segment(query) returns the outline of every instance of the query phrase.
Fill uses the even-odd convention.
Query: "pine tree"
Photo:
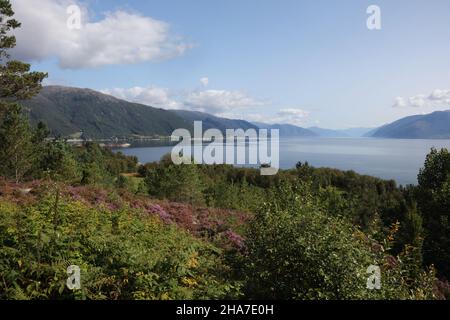
[[[15,60],[11,60],[7,50],[14,48],[16,44],[16,38],[10,33],[15,29],[20,27],[20,23],[12,18],[14,14],[11,4],[9,0],[0,0],[0,164],[1,174],[9,178],[13,178],[18,182],[30,169],[33,161],[32,142],[32,135],[30,127],[21,107],[17,102],[29,98],[38,93],[41,88],[41,83],[47,74],[39,72],[30,72],[30,65],[26,63]]]
[[[47,77],[47,73],[35,72],[30,72],[30,65],[21,61],[11,60],[8,51],[16,46],[16,37],[10,33],[21,25],[18,21],[12,18],[14,14],[11,4],[9,0],[0,0],[0,99],[9,101],[14,100],[21,100],[30,98],[41,90],[41,82]]]
[[[31,132],[28,121],[23,115],[21,107],[17,104],[0,104],[5,111],[0,126],[0,164],[1,172],[5,177],[13,179],[18,183],[27,172],[31,169],[33,161],[33,150],[31,140]]]

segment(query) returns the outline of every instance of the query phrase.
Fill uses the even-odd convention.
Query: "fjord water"
[[[357,138],[280,138],[280,168],[285,169],[294,168],[297,162],[306,162],[315,167],[326,167],[344,170],[352,170],[358,173],[369,175],[385,179],[393,179],[403,185],[417,183],[417,175],[432,147],[450,149],[450,140],[413,140],[391,139]],[[159,144],[144,143],[146,144],[133,144],[131,148],[119,150],[125,154],[137,156],[141,163],[157,161],[164,155],[171,152],[172,147]]]

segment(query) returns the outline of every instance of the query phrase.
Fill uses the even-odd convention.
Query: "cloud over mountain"
[[[263,106],[267,104],[266,102],[255,99],[242,92],[237,91],[217,90],[206,90],[202,91],[198,91],[190,92],[185,98],[184,103],[189,109],[199,111],[217,114],[229,112],[234,110],[252,107]]]
[[[253,98],[246,94],[239,91],[217,90],[194,90],[181,93],[173,92],[170,89],[153,86],[145,87],[119,88],[101,90],[101,92],[112,95],[125,100],[144,104],[165,109],[181,109],[205,112],[217,115],[222,115],[239,111],[247,108],[263,106],[267,105],[267,102]]]
[[[182,103],[176,100],[176,97],[171,93],[169,89],[152,86],[144,88],[145,87],[119,88],[107,89],[101,90],[102,93],[111,95],[124,100],[132,102],[139,103],[159,108],[168,109],[181,109]]]
[[[430,95],[421,94],[409,97],[410,98],[398,97],[395,100],[394,107],[414,107],[418,108],[423,107],[436,107],[434,108],[444,107],[445,108],[450,107],[450,90],[446,90],[436,89]]]
[[[140,14],[121,10],[107,13],[99,20],[90,19],[87,7],[83,7],[79,1],[57,0],[39,0],[39,10],[34,6],[30,6],[30,0],[12,0],[13,7],[16,13],[16,18],[22,23],[22,27],[15,31],[18,45],[13,52],[14,57],[31,61],[39,61],[51,58],[56,58],[62,68],[74,69],[98,67],[107,65],[128,64],[169,59],[181,55],[193,46],[180,38],[171,34],[169,24]],[[70,16],[67,11],[68,7],[75,4],[81,8],[81,29],[68,28],[67,22]]]

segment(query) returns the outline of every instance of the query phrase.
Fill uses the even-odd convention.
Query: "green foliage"
[[[246,296],[257,299],[426,299],[434,297],[433,293],[434,273],[416,273],[414,282],[410,282],[406,275],[415,262],[409,263],[406,258],[397,259],[383,254],[383,250],[376,252],[372,251],[373,242],[358,229],[340,217],[332,216],[325,212],[311,192],[308,185],[284,186],[280,188],[278,201],[269,203],[261,209],[251,222],[247,240],[247,249],[242,261],[246,282]],[[383,282],[381,290],[370,290],[366,288],[367,277],[366,270],[371,265],[379,265],[382,269]],[[395,266],[389,266],[385,259],[395,260]]]
[[[62,140],[47,140],[45,136],[49,133],[43,125],[38,126],[35,130],[31,130],[18,105],[10,105],[10,110],[0,124],[0,142],[4,148],[0,149],[0,172],[2,176],[16,181],[34,179],[49,179],[74,184],[91,184],[112,185],[116,177],[123,173],[132,173],[137,170],[137,157],[130,157],[102,148],[97,144],[89,142],[82,146],[73,146]]]
[[[425,162],[424,167],[420,172],[418,177],[419,183],[416,193],[418,204],[423,216],[424,225],[426,230],[426,236],[424,242],[424,260],[426,264],[434,264],[437,268],[441,275],[448,279],[450,278],[450,225],[449,221],[450,211],[450,153],[445,149],[440,150],[432,149]]]
[[[14,11],[12,10],[12,6],[9,0],[0,0],[0,60],[8,56],[6,50],[15,47],[16,43],[15,37],[9,34],[10,31],[20,27],[20,23],[14,19],[10,18],[14,15]]]
[[[125,138],[132,138],[138,136],[156,136],[169,137],[175,129],[180,128],[192,129],[192,123],[188,122],[173,112],[144,105],[129,102],[87,89],[70,88],[55,86],[45,86],[40,93],[32,99],[22,102],[28,112],[31,123],[35,125],[40,121],[45,121],[51,129],[52,136],[57,136],[67,137],[82,131],[84,137],[91,139],[109,139],[114,137]]]
[[[55,181],[63,181],[71,184],[79,182],[81,180],[81,176],[79,164],[74,157],[71,147],[63,141],[50,141],[42,144],[40,149],[34,152],[40,156],[34,172],[34,178],[50,178]]]
[[[31,139],[32,133],[29,127],[28,120],[22,115],[22,108],[13,102],[29,98],[38,93],[41,88],[41,83],[47,75],[39,72],[30,72],[30,65],[19,61],[9,60],[8,50],[14,48],[16,44],[16,39],[10,32],[19,27],[20,23],[12,18],[14,14],[11,4],[9,0],[1,0],[0,3],[0,143],[1,147],[0,152],[0,173],[9,178],[14,178],[17,182],[22,179],[32,165],[32,160]]]
[[[166,225],[154,217],[142,215],[141,211],[124,206],[114,210],[103,207],[91,207],[81,202],[75,202],[60,196],[57,189],[51,188],[47,194],[34,205],[21,206],[8,201],[0,200],[0,299],[212,299],[236,297],[239,291],[235,284],[225,281],[228,268],[223,262],[218,248],[198,240],[173,225]],[[78,265],[81,269],[82,290],[70,292],[66,287],[66,270],[69,265]]]
[[[190,203],[196,205],[204,205],[203,186],[199,176],[197,165],[181,165],[177,166],[172,164],[166,165],[163,164],[155,168],[150,168],[146,173],[145,181],[148,187],[149,193],[151,195],[161,199],[167,199],[173,201]]]
[[[120,175],[119,175],[115,183],[116,188],[123,189],[124,189],[134,194],[139,195],[148,195],[148,192],[147,187],[143,178],[141,178],[133,176],[129,176],[122,174]]]
[[[83,184],[113,184],[115,178],[122,173],[136,172],[137,168],[137,163],[138,161],[136,157],[128,157],[120,153],[114,153],[110,150],[102,148],[97,143],[87,142],[81,147],[75,147],[72,152],[74,153],[74,158],[81,168],[82,175],[81,182]]]
[[[18,61],[7,61],[6,63],[0,65],[0,99],[19,100],[28,99],[37,94],[41,89],[41,83],[47,76],[47,74],[36,72],[30,72],[31,65]]]
[[[256,211],[264,200],[265,194],[266,192],[260,188],[255,187],[250,185],[245,181],[233,183],[228,183],[225,181],[220,180],[220,176],[216,181],[211,181],[205,192],[205,195],[207,199],[207,204],[212,207],[230,209],[238,210],[246,212],[252,212]]]
[[[27,119],[23,116],[21,107],[17,104],[7,104],[0,101],[0,107],[3,111],[3,115],[0,119],[0,143],[1,147],[0,152],[0,171],[4,176],[19,182],[23,177],[32,168],[32,159],[33,155],[31,131]]]
[[[61,140],[50,140],[47,126],[35,120],[47,119],[57,134],[71,134],[83,127],[89,137],[107,137],[143,133],[168,135],[176,128],[190,126],[174,113],[127,103],[87,90],[49,87],[31,101],[25,101],[38,93],[46,74],[30,71],[30,65],[9,59],[8,50],[15,46],[16,40],[10,33],[21,25],[12,18],[14,13],[8,0],[0,0],[0,176],[15,180],[12,192],[0,192],[0,299],[219,299],[223,298],[276,299],[436,299],[435,283],[440,291],[439,297],[448,295],[448,283],[437,281],[432,263],[443,277],[449,277],[450,155],[447,150],[432,150],[420,172],[418,187],[398,188],[394,182],[332,169],[317,169],[300,162],[294,170],[282,170],[275,176],[261,176],[259,170],[221,165],[174,165],[166,156],[161,162],[138,167],[138,158],[112,152],[90,141],[78,147]],[[82,290],[70,291],[66,287],[68,265],[80,265],[82,274]],[[382,289],[368,291],[366,269],[371,265],[380,266],[382,273]],[[96,185],[89,196],[78,194],[72,186],[72,197],[65,195],[57,181],[72,185]],[[190,204],[171,204],[169,212],[135,194]],[[220,218],[205,206],[239,211]],[[45,179],[28,188],[18,182],[32,179]],[[36,128],[31,130],[25,112],[30,112]],[[68,121],[67,114],[77,107],[77,117]],[[33,108],[24,111],[16,101]],[[253,213],[249,222],[241,212]]]
[[[21,25],[18,21],[12,18],[14,14],[11,4],[9,0],[1,0],[0,3],[0,100],[20,100],[29,98],[38,93],[41,88],[41,82],[48,75],[40,72],[30,72],[30,65],[19,61],[9,60],[8,50],[16,47],[16,38],[10,33],[15,29],[20,27]],[[0,109],[0,115],[4,111],[2,105]]]

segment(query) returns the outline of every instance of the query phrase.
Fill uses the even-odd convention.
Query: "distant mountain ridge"
[[[275,129],[279,130],[279,133],[280,137],[318,137],[318,134],[315,133],[307,129],[293,125],[289,124],[268,124],[257,122],[252,123],[261,129]]]
[[[137,135],[144,136],[169,136],[176,128],[191,128],[189,123],[182,118],[168,111],[126,101],[88,89],[54,86],[43,87],[39,94],[31,99],[22,102],[29,115],[32,124],[42,121],[48,125],[53,135],[66,137],[82,131],[86,137],[95,139],[117,137],[129,137]]]
[[[225,129],[241,129],[245,130],[262,128],[271,129],[280,129],[280,137],[314,137],[318,135],[309,130],[288,124],[255,124],[244,120],[228,119],[201,112],[182,110],[165,110],[126,101],[89,89],[58,86],[45,86],[39,94],[30,100],[22,102],[29,116],[31,123],[35,125],[40,121],[45,122],[49,127],[53,135],[62,137],[77,136],[82,132],[84,137],[92,139],[128,138],[144,136],[170,136],[175,129],[184,128],[192,132],[194,121],[202,121],[203,130],[215,128],[225,133]]]
[[[128,102],[90,89],[86,89],[58,86],[48,86],[43,88],[39,94],[30,100],[21,102],[29,116],[31,123],[35,125],[40,121],[45,122],[54,136],[70,137],[82,131],[84,137],[93,139],[128,138],[140,136],[170,136],[175,129],[184,128],[193,131],[193,122],[199,120],[203,121],[203,129],[216,128],[220,130],[241,128],[245,129],[258,127],[246,121],[226,119],[199,112],[160,109],[141,104]]]
[[[364,136],[374,128],[361,128],[339,129],[335,130],[327,129],[316,127],[311,127],[306,129],[314,132],[320,136],[323,137],[337,137],[341,138],[346,137],[348,138],[353,137],[362,137]]]
[[[257,129],[258,127],[251,123],[244,120],[240,120],[232,119],[222,118],[205,113],[193,111],[179,110],[172,110],[171,112],[182,118],[192,124],[196,121],[202,121],[202,127],[204,131],[210,129],[217,129],[225,133],[226,129],[236,129],[240,128],[244,130],[253,129]]]
[[[41,121],[46,123],[54,136],[71,137],[83,132],[84,137],[94,139],[127,138],[147,136],[158,137],[171,135],[174,130],[184,128],[192,132],[194,121],[203,121],[203,130],[215,128],[223,132],[227,129],[280,129],[280,137],[363,137],[413,139],[450,139],[450,111],[439,111],[426,115],[417,115],[404,118],[376,129],[358,128],[339,130],[332,130],[315,127],[305,128],[289,124],[279,124],[253,123],[243,120],[227,119],[200,112],[181,110],[165,110],[141,104],[129,102],[90,89],[56,86],[47,86],[33,99],[21,102],[31,121],[34,125]]]
[[[382,138],[411,139],[450,139],[450,111],[437,111],[432,113],[424,115],[417,115],[406,117],[381,127],[372,133],[371,137]]]

